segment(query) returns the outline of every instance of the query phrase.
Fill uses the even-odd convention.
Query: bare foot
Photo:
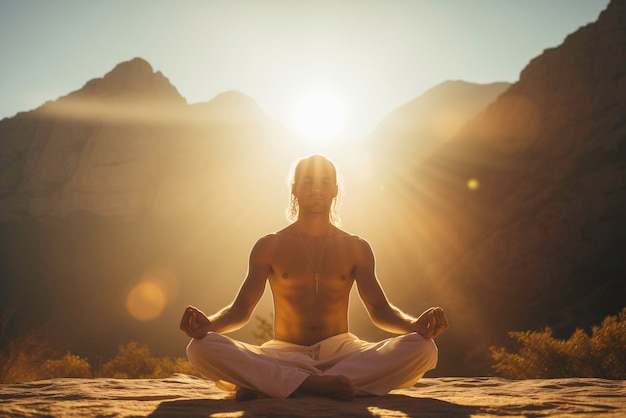
[[[350,380],[346,377],[342,375],[311,375],[302,383],[298,389],[298,391],[308,394],[328,397],[342,401],[352,401],[355,397],[355,390]]]
[[[260,398],[265,396],[262,393],[255,391],[251,389],[243,388],[238,388],[236,392],[235,399],[238,401],[243,402],[252,400]]]

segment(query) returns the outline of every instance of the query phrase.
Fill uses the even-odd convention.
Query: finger
[[[434,316],[438,326],[439,326],[443,325],[444,321],[442,310],[438,309],[434,311]]]
[[[430,329],[434,329],[436,325],[432,310],[427,310],[427,328]]]
[[[439,318],[438,320],[441,325],[447,328],[448,326],[448,321],[446,316],[443,310],[440,310],[439,314]]]
[[[445,319],[445,316],[443,312],[443,309],[439,307],[435,308],[434,307],[433,314],[438,323],[442,323]]]
[[[432,309],[428,314],[428,322],[430,322],[431,323],[433,328],[437,328],[438,323],[437,321],[437,317],[436,313],[434,309]]]
[[[189,319],[189,326],[192,330],[193,329],[197,328],[198,324],[197,323],[197,317],[195,312],[192,312]]]
[[[192,313],[192,312],[189,307],[185,310],[185,311],[181,320],[180,327],[181,330],[185,330],[187,327],[189,323],[189,319]]]

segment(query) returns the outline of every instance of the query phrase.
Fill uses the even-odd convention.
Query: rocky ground
[[[81,379],[65,378],[0,386],[0,417],[246,417],[418,417],[555,416],[592,416],[611,417],[626,416],[626,381],[581,378],[515,381],[498,378],[424,378],[413,388],[395,391],[384,397],[359,398],[352,402],[342,402],[316,397],[305,397],[285,399],[261,399],[244,402],[235,401],[231,394],[220,391],[211,382],[185,375],[175,375],[167,379]]]

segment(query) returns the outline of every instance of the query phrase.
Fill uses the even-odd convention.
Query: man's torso
[[[269,260],[271,271],[269,279],[274,302],[274,327],[275,339],[302,345],[311,345],[326,338],[348,331],[348,303],[350,291],[354,282],[359,262],[359,239],[335,228],[325,237],[306,239],[289,227],[265,238],[269,241]]]

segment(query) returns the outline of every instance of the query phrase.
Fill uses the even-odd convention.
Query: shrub
[[[74,355],[68,352],[66,355],[59,359],[50,359],[45,361],[42,366],[41,377],[45,378],[62,377],[69,377],[88,378],[92,376],[91,367],[87,360],[76,355]]]
[[[584,377],[597,377],[615,379],[626,379],[626,308],[617,316],[610,316],[604,319],[600,326],[594,326],[590,337],[584,330],[577,329],[568,340],[555,339],[552,335],[552,330],[548,328],[539,332],[529,331],[508,333],[522,346],[517,353],[510,353],[501,347],[491,347],[491,354],[495,363],[493,367],[497,373],[505,377],[515,379],[543,378]]]
[[[179,373],[199,376],[198,372],[191,365],[185,358],[177,358],[173,359],[168,357],[156,358],[156,366],[152,376],[154,378],[163,378],[171,376],[172,374]]]
[[[6,340],[0,352],[0,384],[22,382],[59,377],[76,377],[83,378],[96,377],[139,378],[163,378],[168,377],[175,373],[179,373],[200,376],[185,358],[153,357],[147,346],[132,342],[124,346],[120,346],[116,357],[99,367],[93,368],[87,360],[69,352],[62,357],[58,357],[58,350],[36,330],[10,338],[6,330],[10,312],[0,313],[0,340]]]
[[[37,330],[24,333],[10,339],[6,338],[5,328],[0,323],[0,333],[2,337],[7,339],[8,341],[0,353],[0,383],[12,383],[36,380],[41,378],[41,365],[53,352],[51,345],[40,334]]]
[[[103,377],[126,378],[163,378],[168,377],[175,373],[180,373],[198,375],[186,359],[182,358],[173,359],[168,357],[157,358],[153,357],[146,345],[141,345],[136,342],[131,342],[126,345],[119,347],[116,357],[102,365],[101,374]]]
[[[147,346],[139,344],[135,342],[131,342],[126,345],[119,347],[116,357],[104,364],[101,372],[103,376],[119,378],[147,378],[151,377],[156,367],[156,360],[151,354]]]
[[[257,322],[256,328],[253,332],[253,335],[256,341],[259,345],[272,339],[274,335],[273,328],[273,315],[271,312],[268,319],[267,319],[259,315],[254,315]]]

